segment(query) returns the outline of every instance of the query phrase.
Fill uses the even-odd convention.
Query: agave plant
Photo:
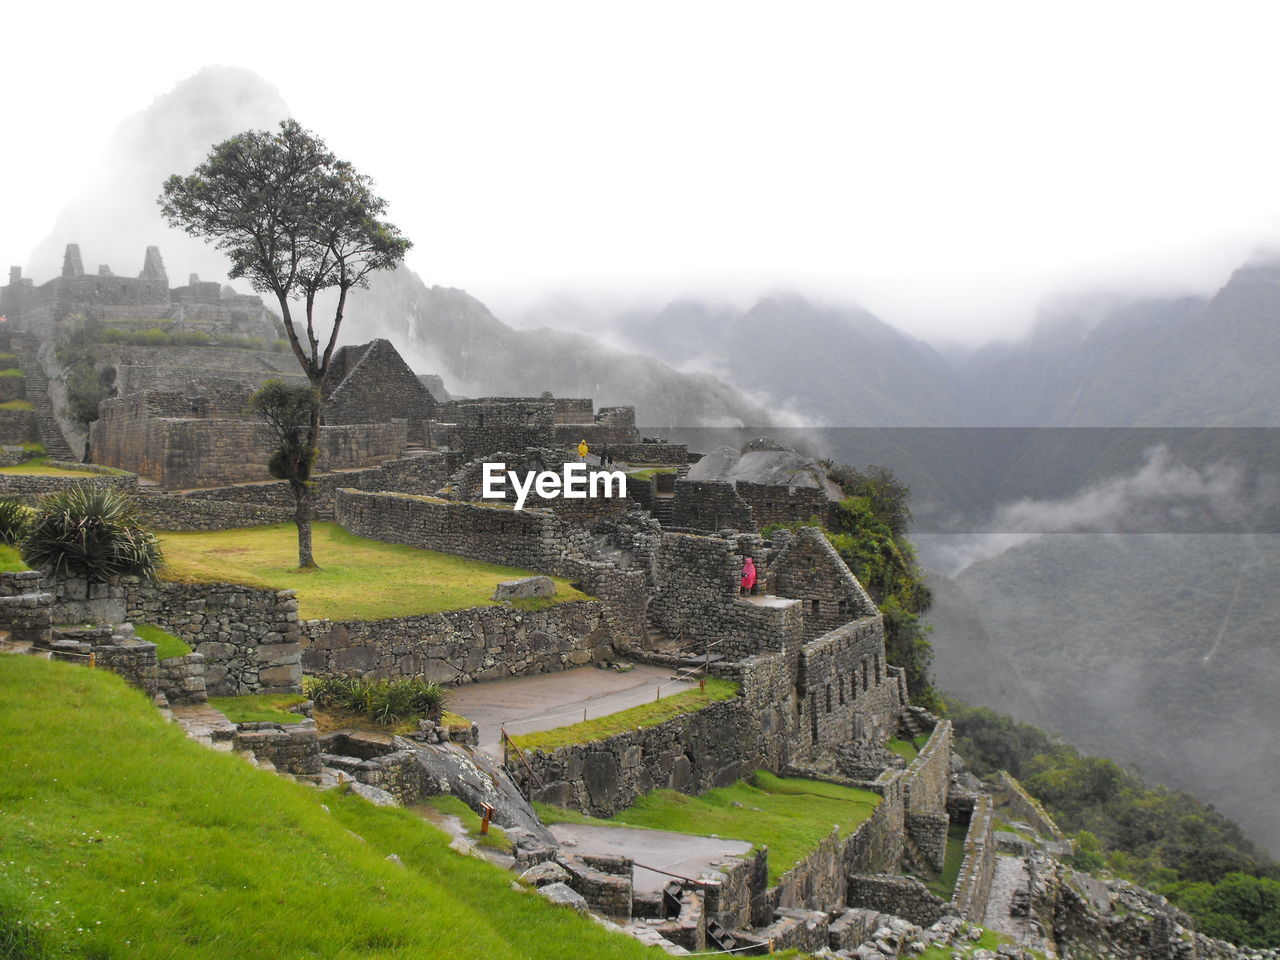
[[[26,530],[31,518],[31,510],[16,499],[0,499],[0,542],[12,546],[19,542]]]
[[[110,487],[79,484],[42,498],[22,540],[21,549],[24,560],[33,568],[50,570],[54,575],[77,576],[98,580],[123,575],[153,576],[163,557],[156,537],[143,526],[130,496]]]

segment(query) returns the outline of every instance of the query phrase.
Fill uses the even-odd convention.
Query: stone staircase
[[[667,495],[656,495],[653,502],[652,515],[662,526],[667,527],[673,525],[674,507],[674,497]]]
[[[29,334],[19,334],[12,337],[12,346],[19,359],[23,372],[26,395],[33,408],[40,440],[48,456],[53,459],[76,461],[80,459],[68,445],[55,417],[48,391],[48,380],[37,358],[38,342]]]

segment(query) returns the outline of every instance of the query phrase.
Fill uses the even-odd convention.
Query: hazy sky
[[[1272,4],[1080,3],[608,3],[288,4],[228,2],[197,7],[171,3],[22,3],[6,6],[0,258],[22,265],[119,121],[207,63],[247,66],[277,85],[299,119],[377,180],[395,219],[417,243],[408,263],[431,283],[465,287],[507,317],[551,291],[663,299],[686,293],[745,298],[775,285],[862,304],[909,331],[931,339],[971,340],[1013,333],[1026,326],[1037,300],[1065,288],[1097,284],[1209,290],[1258,244],[1280,235],[1279,8]]]

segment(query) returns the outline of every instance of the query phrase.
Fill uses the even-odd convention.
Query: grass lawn
[[[964,846],[968,828],[965,824],[949,824],[943,869],[940,874],[926,884],[931,891],[945,900],[951,900],[964,858]]]
[[[648,480],[652,479],[658,474],[673,474],[677,472],[677,468],[673,466],[668,467],[655,467],[629,472],[626,476],[639,480]]]
[[[915,745],[911,742],[895,738],[887,741],[885,747],[892,752],[903,758],[909,765],[918,755],[918,751]]]
[[[35,475],[69,477],[92,477],[104,475],[96,471],[63,468],[49,465],[47,457],[37,457],[19,464],[0,468],[0,474]],[[8,405],[0,404],[2,408]]]
[[[150,624],[140,623],[135,625],[135,631],[140,639],[157,645],[157,659],[166,659],[184,656],[192,652],[192,648],[180,638],[156,626]]]
[[[530,893],[511,890],[512,874],[447,849],[448,837],[406,809],[378,808],[350,793],[322,792],[255,768],[239,757],[200,746],[163,720],[144,695],[110,673],[31,657],[0,657],[0,857],[0,942],[12,957],[80,956],[104,960],[318,960],[356,958],[484,957],[560,960],[567,955],[622,960],[665,956]]]
[[[15,572],[29,570],[16,547],[3,544],[0,544],[0,572]]]
[[[208,697],[209,705],[222,712],[232,723],[267,722],[294,724],[302,722],[305,718],[302,714],[290,712],[287,707],[304,702],[308,699],[304,694],[260,694],[236,696]]]
[[[0,403],[0,409],[9,410],[33,410],[33,406],[29,400],[21,399],[16,399]]]
[[[10,368],[0,369],[0,377],[24,377],[24,371],[18,368],[11,367]]]
[[[455,816],[460,820],[469,838],[475,841],[478,845],[510,854],[515,847],[502,829],[491,823],[488,834],[480,834],[481,818],[464,801],[454,795],[438,795],[427,799],[425,803],[413,809],[431,822],[441,824],[438,815],[442,814]]]
[[[543,804],[534,807],[545,822],[605,823],[743,840],[769,849],[769,883],[774,883],[838,826],[842,837],[847,837],[872,814],[881,799],[877,794],[840,785],[797,778],[779,778],[760,770],[749,781],[741,781],[727,788],[717,788],[696,797],[669,790],[658,790],[644,795],[609,822]]]
[[[570,725],[513,737],[513,741],[523,750],[549,752],[564,745],[586,743],[605,738],[624,731],[653,726],[679,715],[693,712],[711,703],[731,699],[738,694],[738,683],[711,676],[707,681],[706,690],[687,690],[669,697],[611,714]]]
[[[291,523],[213,532],[164,533],[161,541],[167,563],[161,572],[161,579],[188,582],[227,582],[272,589],[296,589],[302,619],[375,620],[497,604],[490,600],[497,582],[531,575],[529,571],[489,564],[447,554],[353,536],[331,521],[313,525],[314,550],[321,569],[304,571],[297,567],[296,529]],[[590,598],[561,578],[552,578],[557,584],[557,596],[513,603],[520,609],[540,609],[553,604]]]

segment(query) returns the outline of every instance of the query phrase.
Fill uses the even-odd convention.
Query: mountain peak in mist
[[[160,245],[172,275],[179,277],[198,271],[208,279],[220,279],[226,275],[227,261],[208,245],[164,224],[157,203],[163,181],[171,174],[188,172],[206,157],[213,144],[243,130],[272,128],[290,113],[278,90],[258,74],[238,67],[208,66],[180,82],[145,108],[123,120],[110,140],[100,150],[93,144],[85,144],[86,181],[57,215],[52,232],[32,251],[29,273],[38,284],[58,273],[66,243],[80,243],[91,272],[102,262],[123,276],[138,272],[147,245]]]

